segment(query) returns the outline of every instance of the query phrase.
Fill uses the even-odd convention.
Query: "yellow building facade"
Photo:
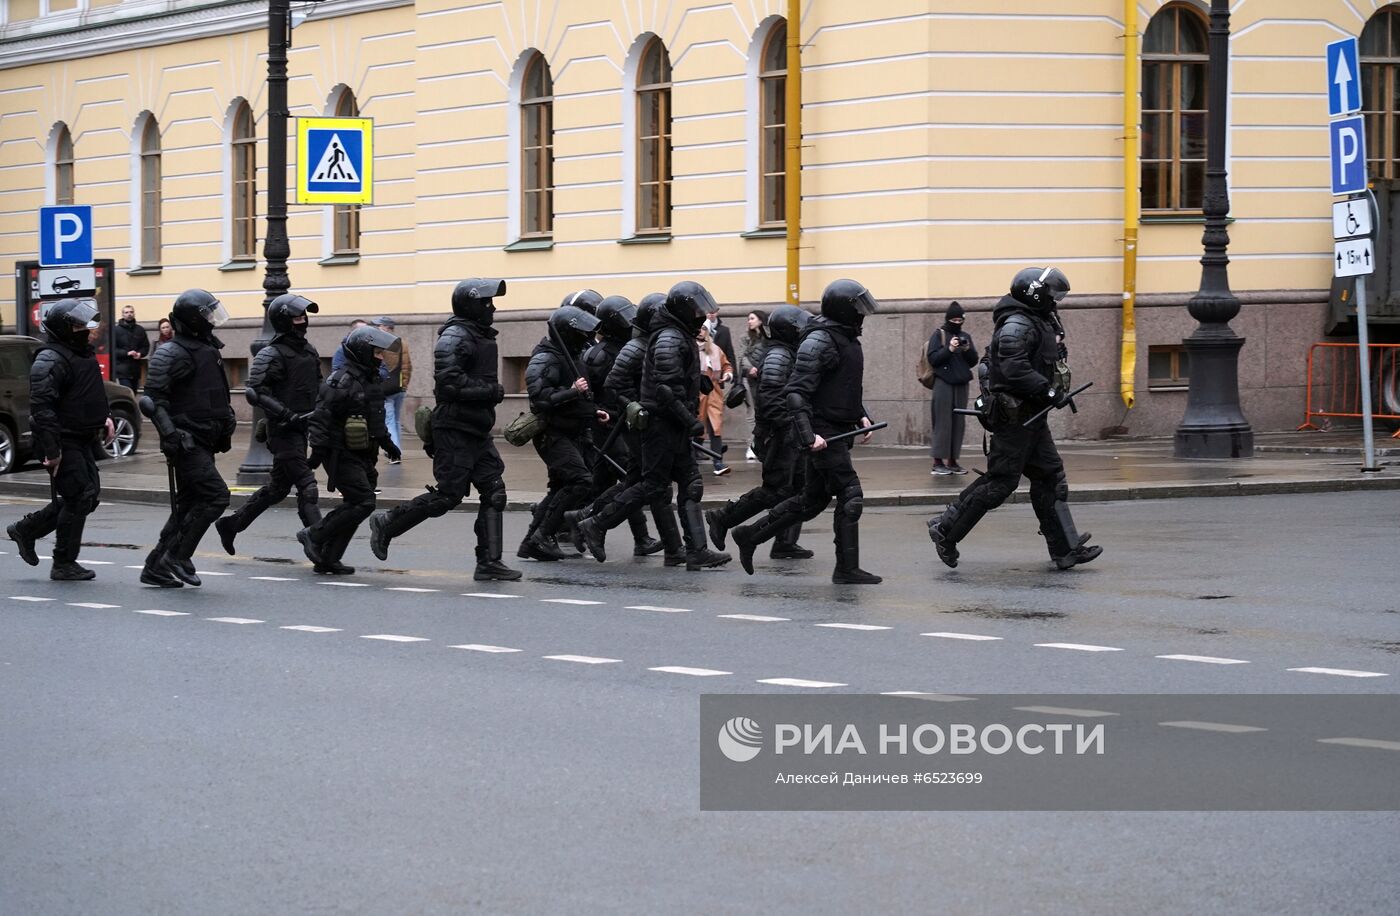
[[[328,0],[298,5],[289,66],[292,116],[357,115],[374,119],[374,203],[357,210],[290,206],[291,284],[322,303],[320,343],[332,346],[349,317],[393,314],[422,363],[455,281],[473,275],[506,277],[511,289],[500,305],[507,374],[538,337],[538,312],[583,286],[636,298],[687,277],[708,285],[737,329],[748,309],[781,303],[786,285],[780,170],[772,154],[786,127],[771,101],[782,80],[772,65],[788,5],[780,0]],[[869,400],[910,444],[927,435],[926,396],[912,376],[919,351],[951,298],[968,306],[974,340],[986,344],[992,305],[1019,266],[1056,263],[1076,288],[1064,312],[1079,376],[1100,383],[1064,431],[1087,436],[1120,421],[1135,433],[1169,433],[1185,408],[1177,364],[1160,360],[1195,326],[1182,308],[1200,281],[1199,175],[1204,157],[1204,3],[1143,0],[1136,8],[1142,59],[1126,61],[1124,0],[806,0],[798,30],[802,46],[801,297],[812,303],[832,278],[861,279],[888,307],[867,330]],[[227,353],[239,359],[260,322],[262,222],[266,193],[266,3],[133,0],[4,0],[0,56],[0,267],[37,256],[37,208],[65,200],[94,206],[97,256],[116,260],[118,297],[150,325],[179,290],[201,286],[219,294],[235,317]],[[1300,421],[1307,344],[1322,337],[1331,269],[1324,46],[1390,11],[1376,0],[1241,0],[1233,4],[1229,137],[1232,285],[1243,301],[1241,382],[1246,413],[1261,430]],[[1138,268],[1138,404],[1126,418],[1118,393],[1125,203],[1125,64],[1144,79],[1142,206]],[[13,328],[15,292],[2,288],[0,315]],[[409,393],[425,397],[432,382],[420,371]]]

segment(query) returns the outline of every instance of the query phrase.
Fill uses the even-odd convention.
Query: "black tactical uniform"
[[[453,317],[440,330],[434,349],[436,405],[432,413],[430,445],[425,445],[432,460],[436,486],[407,504],[371,517],[371,549],[380,560],[386,560],[390,541],[428,518],[442,516],[460,504],[474,484],[480,503],[474,529],[477,540],[474,579],[514,581],[522,575],[501,562],[503,547],[503,516],[507,495],[503,479],[504,465],[491,437],[496,408],[505,397],[498,375],[497,330],[491,326],[495,309],[493,299],[506,293],[505,280],[473,278],[459,282],[452,295]]]
[[[344,341],[345,366],[332,372],[322,385],[308,428],[313,464],[325,466],[328,490],[341,492],[342,503],[316,524],[302,529],[297,537],[317,573],[339,575],[353,574],[354,568],[340,562],[358,526],[374,512],[378,477],[375,464],[381,448],[392,460],[402,456],[387,431],[381,379],[381,360],[377,351],[396,351],[402,346],[398,337],[381,328],[365,326],[353,330]]]
[[[1071,288],[1064,274],[1055,268],[1028,268],[1017,273],[1009,294],[994,309],[995,330],[988,351],[988,403],[984,405],[984,424],[992,434],[987,473],[970,484],[941,516],[928,521],[929,533],[941,560],[950,567],[958,565],[957,545],[985,514],[1003,503],[1015,490],[1023,474],[1031,480],[1030,497],[1051,558],[1061,570],[1093,560],[1103,551],[1099,546],[1087,546],[1090,534],[1078,534],[1067,503],[1069,486],[1045,416],[1025,427],[1025,421],[1046,406],[1063,406],[1068,403],[1068,378],[1057,379],[1057,363],[1064,357],[1056,336],[1056,307]]]
[[[565,513],[582,507],[590,500],[593,486],[592,470],[584,455],[596,452],[591,438],[597,407],[591,391],[578,388],[578,361],[600,323],[595,316],[576,306],[564,305],[548,318],[548,333],[535,348],[526,369],[526,384],[531,411],[543,418],[544,428],[532,443],[548,470],[547,494],[535,510],[538,523],[521,544],[518,555],[545,562],[563,558],[553,539],[563,525]]]
[[[704,486],[691,448],[693,438],[703,434],[704,427],[698,416],[700,387],[699,356],[695,339],[708,311],[715,310],[715,301],[703,285],[685,280],[671,288],[664,307],[657,312],[646,352],[639,401],[649,416],[642,440],[642,477],[597,514],[581,521],[578,528],[590,551],[601,563],[605,558],[604,534],[644,504],[654,506],[669,498],[670,484],[677,484],[681,521],[688,537],[686,569],[695,570],[722,565],[732,558],[727,554],[709,550],[700,504]]]
[[[52,532],[55,536],[50,579],[65,581],[94,579],[94,573],[76,563],[86,518],[97,507],[101,488],[95,454],[110,423],[110,414],[99,365],[89,341],[90,330],[97,327],[98,306],[94,300],[84,298],[54,302],[42,321],[48,341],[39,351],[30,370],[30,423],[37,449],[51,472],[54,498],[45,506],[9,526],[6,534],[16,543],[20,557],[32,567],[39,564],[33,541]]]
[[[762,483],[724,506],[706,513],[708,529],[713,543],[722,548],[729,530],[800,492],[805,478],[805,462],[792,433],[792,421],[786,404],[785,389],[791,377],[800,336],[813,317],[796,306],[784,305],[776,309],[768,318],[765,331],[768,335],[756,388],[754,442],[762,463]],[[808,559],[814,554],[796,543],[802,526],[800,521],[776,536],[769,556],[776,559]]]
[[[609,422],[594,425],[594,440],[600,452],[593,469],[594,483],[593,504],[565,514],[565,524],[573,528],[581,518],[621,493],[624,488],[640,478],[640,465],[635,463],[624,440],[626,403],[607,387],[608,378],[621,351],[632,339],[636,307],[623,296],[610,296],[598,305],[596,316],[599,320],[599,340],[585,351],[580,362],[580,367],[597,404],[609,414]],[[635,556],[647,556],[663,550],[663,543],[650,537],[643,512],[639,508],[627,517],[633,535]],[[600,453],[606,449],[606,458]]]
[[[169,313],[175,337],[157,347],[150,358],[145,391],[152,401],[151,418],[159,436],[161,448],[175,472],[177,502],[142,570],[140,582],[161,587],[197,586],[201,583],[191,559],[203,535],[228,506],[231,495],[216,466],[213,455],[230,450],[236,423],[220,351],[223,345],[212,332],[229,317],[217,299],[205,290],[193,289],[180,294]]]
[[[820,318],[811,322],[801,336],[790,380],[784,388],[785,403],[792,422],[795,442],[809,451],[803,490],[777,505],[763,521],[735,529],[733,535],[745,571],[751,573],[754,548],[796,523],[813,519],[835,498],[834,538],[836,558],[832,581],[839,584],[877,584],[883,579],[860,569],[858,524],[863,508],[863,492],[851,459],[852,439],[846,439],[815,450],[816,439],[848,432],[870,424],[863,402],[863,353],[859,338],[864,317],[874,312],[878,304],[862,285],[852,280],[836,280],[823,293]]]
[[[319,353],[306,337],[308,326],[307,312],[316,313],[319,305],[301,296],[287,292],[268,305],[268,316],[276,336],[256,353],[244,393],[249,403],[262,409],[266,424],[266,443],[274,461],[269,482],[249,497],[237,511],[215,523],[226,553],[235,554],[235,535],[249,527],[267,508],[279,503],[296,487],[298,514],[303,526],[315,525],[320,519],[317,480],[307,460],[307,439],[305,429],[315,405],[322,378]]]

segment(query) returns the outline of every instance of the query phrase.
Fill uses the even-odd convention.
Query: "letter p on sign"
[[[40,208],[40,242],[39,261],[41,266],[83,266],[93,264],[92,209],[89,205],[75,206],[49,206]]]

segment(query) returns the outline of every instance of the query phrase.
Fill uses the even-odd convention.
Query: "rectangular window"
[[[763,77],[761,84],[762,125],[761,148],[762,175],[761,198],[761,222],[767,225],[779,224],[785,220],[786,134],[785,125],[786,103],[786,76]]]
[[[522,129],[523,235],[531,237],[548,237],[552,232],[553,197],[552,104],[547,100],[532,100],[522,105]]]
[[[141,238],[141,267],[155,267],[160,265],[161,239],[161,158],[159,153],[145,153],[142,157]]]
[[[1183,389],[1189,386],[1189,355],[1183,345],[1168,345],[1148,346],[1148,389]]]
[[[670,229],[670,196],[672,179],[670,156],[671,131],[670,90],[666,88],[638,92],[639,155],[638,160],[639,189],[637,227],[640,232],[664,232]]]
[[[233,146],[233,212],[232,255],[234,259],[248,260],[255,259],[256,252],[256,138],[235,140]]]

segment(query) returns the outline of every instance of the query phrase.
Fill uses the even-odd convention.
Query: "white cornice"
[[[202,3],[185,0],[130,0],[116,5],[52,15],[41,19],[10,23],[0,29],[0,69],[10,69],[37,64],[95,56],[165,44],[179,43],[201,38],[268,29],[268,5],[266,0],[227,0]],[[312,5],[308,20],[318,20],[414,4],[414,0],[323,0]]]

